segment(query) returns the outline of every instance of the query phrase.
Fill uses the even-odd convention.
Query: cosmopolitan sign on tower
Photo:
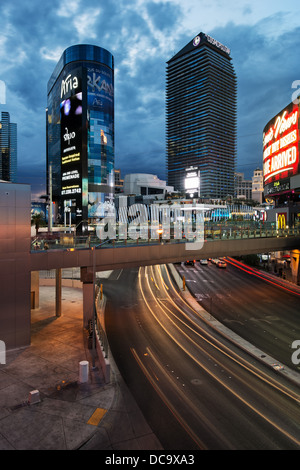
[[[285,178],[288,178],[298,173],[299,167],[299,108],[298,104],[290,103],[283,111],[270,121],[264,129],[263,138],[263,168],[264,184],[267,185],[275,181],[280,181]]]

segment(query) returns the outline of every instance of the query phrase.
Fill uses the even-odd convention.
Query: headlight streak
[[[212,431],[215,436],[219,436],[219,440],[226,444],[228,448],[235,449],[232,445],[216,427],[212,425],[211,421],[202,414],[200,414],[197,406],[195,406],[193,402],[189,401],[188,405],[192,410],[193,413],[199,417],[201,421],[206,427]],[[160,371],[173,386],[175,382],[174,378],[169,375],[165,370],[165,369],[161,364],[159,360],[154,354],[148,346],[146,349],[149,355]],[[176,387],[179,394],[184,401],[188,400],[187,399],[185,390],[180,388],[181,387]]]
[[[227,258],[228,263],[232,264],[235,267],[250,274],[263,280],[273,285],[289,292],[295,295],[300,296],[300,293],[294,291],[285,287],[280,284],[270,280],[263,276],[259,275],[257,271],[253,268],[247,266],[231,258]]]
[[[208,368],[201,363],[169,332],[159,319],[149,304],[144,294],[141,283],[141,276],[139,276],[139,280],[140,290],[145,303],[152,315],[156,320],[169,337],[201,368],[209,375],[228,391],[259,416],[266,421],[289,439],[294,442],[299,446],[300,445],[300,441],[290,434],[281,428],[273,421],[266,416],[235,391],[232,389],[220,379]],[[238,361],[234,359],[226,353],[206,339],[197,333],[195,333],[203,339],[209,344],[236,362]],[[179,328],[175,323],[164,311],[165,305],[164,307],[161,303],[160,307],[162,312],[168,316],[170,322],[178,329]],[[188,335],[181,330],[179,330],[184,336],[198,348],[200,346],[192,340]],[[148,277],[147,275],[147,282],[149,290],[156,303],[158,302],[151,289]],[[185,325],[190,329],[192,328]],[[243,365],[239,363],[243,368]],[[205,351],[206,355],[208,353]],[[250,373],[252,371],[249,369]]]
[[[206,449],[206,447],[202,441],[199,438],[192,430],[186,422],[178,412],[174,408],[171,403],[158,385],[151,376],[146,368],[138,356],[134,348],[130,348],[132,353],[139,366],[148,380],[156,391],[164,403],[173,415],[200,449]]]
[[[212,337],[215,342],[219,344],[224,349],[219,349],[220,352],[226,355],[230,358],[248,371],[255,375],[260,379],[298,403],[300,403],[299,395],[291,393],[287,388],[282,385],[278,385],[275,381],[271,381],[269,376],[258,369],[253,365],[248,365],[241,363],[241,359],[238,355],[221,343],[216,339]],[[182,298],[176,290],[171,280],[167,268],[166,273],[168,277],[169,281],[173,288],[173,290],[176,295],[181,301],[199,317],[199,313]],[[195,324],[192,319],[188,316],[170,298],[170,299],[174,305],[179,310],[194,324],[199,327],[199,325]],[[200,319],[212,328],[215,328],[208,322],[203,318]],[[225,353],[225,348],[228,352],[228,354]],[[207,340],[200,335],[202,339]],[[210,336],[208,332],[207,331],[207,335]],[[212,346],[217,347],[211,343]],[[235,355],[236,359],[233,359]]]

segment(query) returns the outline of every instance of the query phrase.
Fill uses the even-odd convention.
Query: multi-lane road
[[[182,298],[165,265],[120,271],[103,284],[107,298],[106,328],[112,353],[119,369],[143,413],[165,449],[183,450],[202,449],[300,449],[300,399],[299,388],[283,380],[279,375],[251,357],[210,328]],[[187,284],[193,284],[199,301],[205,303],[228,325],[233,325],[235,319],[241,328],[249,321],[252,335],[263,335],[264,321],[278,323],[279,310],[274,310],[263,287],[256,292],[252,275],[241,273],[231,266],[222,270],[213,265],[203,266],[196,263],[195,267],[178,266],[185,274]],[[288,306],[287,324],[299,332],[299,321],[294,320],[292,312],[292,293],[285,292],[283,295]],[[290,339],[287,326],[284,334],[280,323],[277,336]],[[266,342],[272,344],[272,333],[265,333]],[[275,303],[282,296],[274,291]],[[257,277],[256,281],[259,285],[268,284]],[[244,310],[252,315],[247,318]]]
[[[176,265],[177,269],[181,276],[185,276],[187,286],[202,306],[215,318],[245,339],[292,369],[300,371],[300,367],[292,362],[292,356],[293,352],[292,345],[295,340],[300,340],[300,288],[287,282],[283,282],[257,269],[249,267],[231,258],[226,258],[227,269],[221,269],[211,262],[204,266],[197,262],[194,267],[182,265]]]

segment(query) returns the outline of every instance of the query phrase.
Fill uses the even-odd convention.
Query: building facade
[[[9,181],[15,183],[17,182],[17,123],[10,123],[10,114],[7,112],[1,112],[0,133],[0,179],[4,181]]]
[[[100,47],[91,45],[77,45],[70,47],[64,51],[48,83],[47,120],[47,172],[48,194],[52,194],[52,199],[55,205],[55,221],[62,223],[68,216],[80,231],[84,232],[87,228],[88,221],[93,221],[102,215],[105,204],[112,202],[114,190],[114,59],[110,52]]]
[[[124,187],[124,179],[121,178],[121,170],[119,169],[115,169],[115,194],[118,194],[123,193]]]
[[[234,176],[234,196],[238,199],[245,199],[249,200],[252,199],[252,181],[250,180],[246,180],[243,172],[236,172]]]
[[[165,181],[159,179],[158,176],[152,174],[138,173],[133,174],[129,174],[125,175],[124,180],[124,195],[147,196],[152,196],[161,198],[165,196],[168,192],[173,192],[174,188],[166,185]]]
[[[263,200],[263,193],[264,189],[263,184],[263,172],[260,168],[256,168],[254,171],[252,178],[252,199],[260,204],[262,204]]]
[[[200,172],[200,196],[206,198],[224,198],[229,195],[234,196],[234,175],[236,159],[236,124],[237,104],[236,77],[228,48],[204,33],[200,33],[181,50],[167,62],[166,113],[166,144],[168,184],[174,186],[175,190],[184,191],[184,175],[187,167],[197,167]]]

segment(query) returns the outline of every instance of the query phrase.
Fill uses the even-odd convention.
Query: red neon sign
[[[264,184],[268,184],[274,181],[289,177],[298,173],[299,161],[299,131],[298,127],[299,117],[299,111],[298,104],[291,103],[265,127],[263,138],[263,164]]]

